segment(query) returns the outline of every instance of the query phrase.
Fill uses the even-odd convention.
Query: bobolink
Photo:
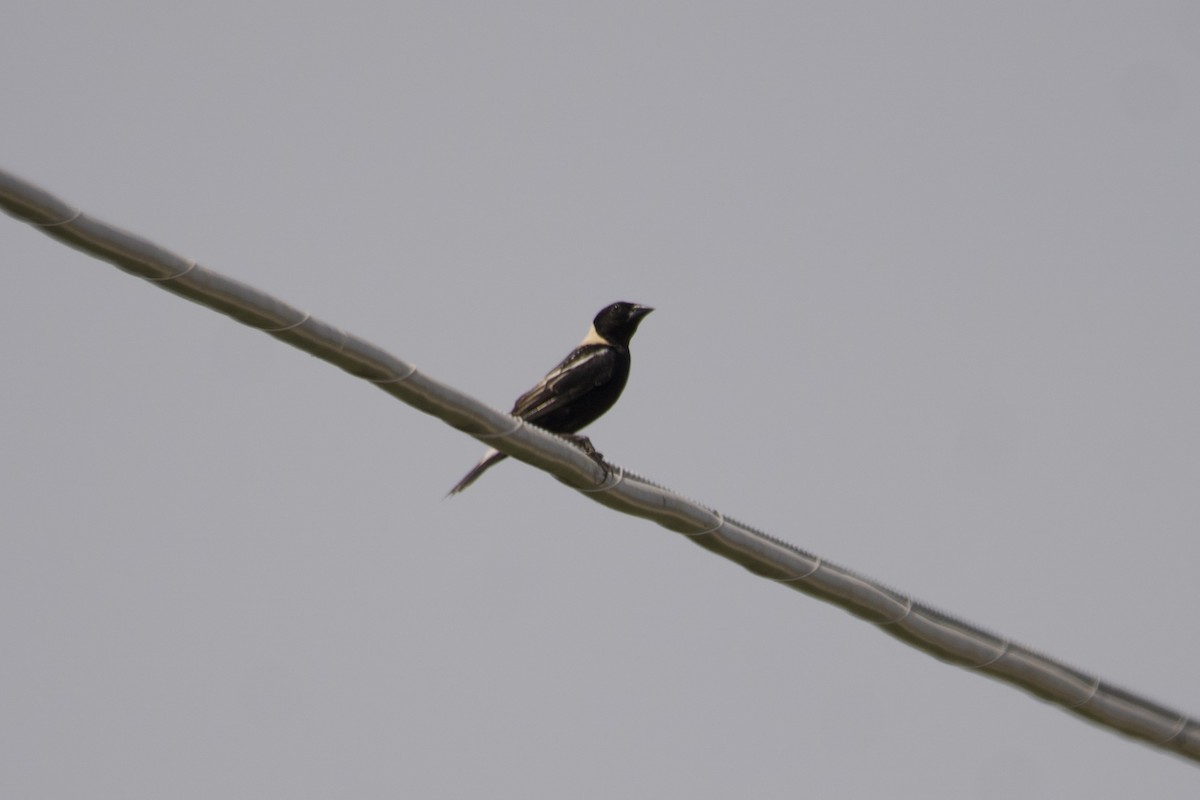
[[[616,302],[598,312],[584,340],[535,386],[517,399],[510,413],[549,431],[569,437],[597,419],[615,404],[626,384],[631,366],[629,344],[641,321],[654,308],[627,302]],[[507,456],[491,448],[481,460],[448,494],[453,495],[463,491],[485,471]]]

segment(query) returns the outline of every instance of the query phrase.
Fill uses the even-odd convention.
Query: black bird
[[[598,418],[614,405],[626,385],[631,365],[629,343],[643,318],[655,309],[629,302],[617,302],[606,307],[597,314],[589,331],[580,344],[535,386],[517,399],[510,413],[547,430],[586,443],[586,439],[572,435]],[[507,456],[491,448],[483,458],[447,495],[453,495],[463,491],[485,471]],[[591,452],[589,442],[585,447]]]

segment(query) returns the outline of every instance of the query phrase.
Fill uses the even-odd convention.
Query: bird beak
[[[633,319],[641,321],[640,320],[655,310],[653,307],[641,305],[635,305],[632,311]]]

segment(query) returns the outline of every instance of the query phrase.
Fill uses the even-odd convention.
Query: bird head
[[[599,337],[613,344],[624,346],[628,346],[642,319],[654,310],[652,307],[626,302],[616,302],[602,309],[595,317],[593,323],[594,330]]]

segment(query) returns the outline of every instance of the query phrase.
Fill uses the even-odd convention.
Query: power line
[[[920,603],[877,582],[765,534],[616,466],[605,470],[571,443],[494,409],[430,377],[378,347],[249,286],[215,272],[141,238],[90,217],[43,190],[0,169],[0,208],[64,243],[292,345],[376,385],[380,389],[515,458],[542,469],[596,501],[620,511],[649,519],[761,576],[836,605],[929,655],[1011,684],[1107,728],[1200,763],[1200,725],[1188,717]]]

